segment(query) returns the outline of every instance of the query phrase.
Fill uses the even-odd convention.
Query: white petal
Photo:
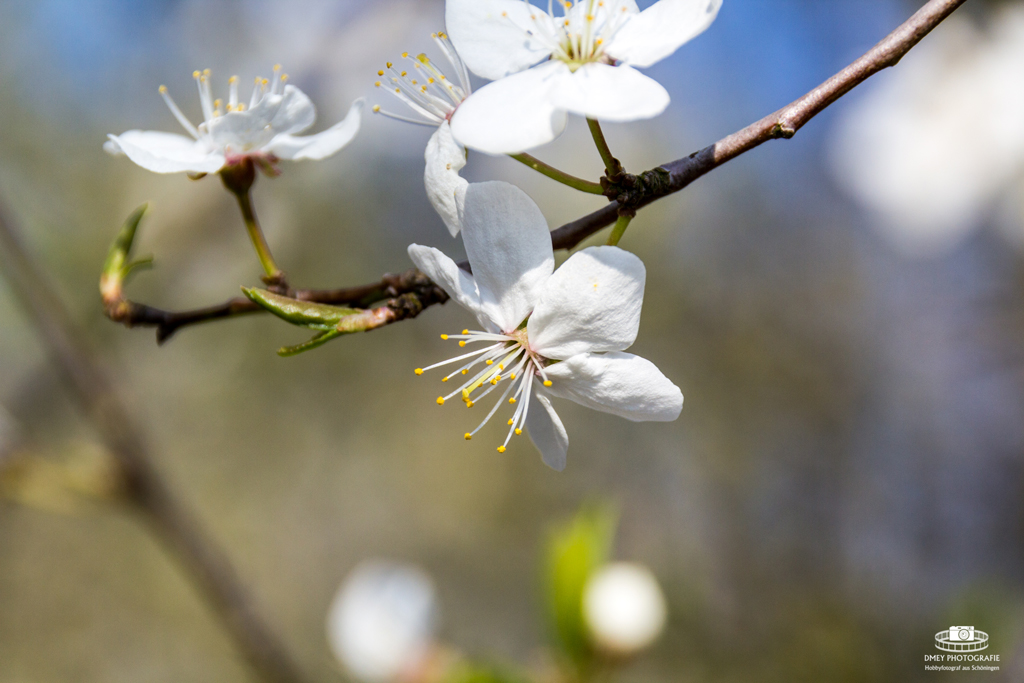
[[[252,109],[232,112],[216,117],[200,126],[201,130],[205,127],[217,147],[238,154],[265,149],[276,136],[292,135],[308,128],[315,120],[315,109],[307,96],[295,87],[288,85],[280,95],[265,95]]]
[[[632,354],[617,352],[604,354],[581,354],[567,360],[547,366],[545,371],[553,385],[545,390],[550,394],[572,400],[588,408],[620,416],[633,421],[673,421],[679,416],[683,403],[681,391],[650,361]]]
[[[277,134],[296,134],[310,127],[315,121],[316,115],[315,108],[308,96],[294,86],[286,85],[283,91],[282,98],[270,122],[271,127]]]
[[[453,237],[460,232],[459,209],[464,203],[468,181],[460,177],[459,172],[466,164],[466,149],[454,140],[449,123],[445,120],[428,141],[425,152],[425,167],[424,180],[428,199],[441,217]]]
[[[516,329],[533,309],[545,283],[554,269],[553,249],[547,223],[539,208],[528,195],[516,186],[499,181],[468,184],[461,218],[463,239],[484,312],[502,332],[510,332]]]
[[[308,136],[298,136],[283,134],[275,136],[265,148],[267,152],[271,153],[282,159],[293,160],[311,159],[318,160],[331,156],[344,147],[355,137],[360,127],[364,98],[359,98],[354,102],[345,118],[330,128],[317,134]]]
[[[638,67],[647,67],[669,56],[684,44],[707,29],[717,16],[722,0],[661,0],[637,15],[632,16],[613,36],[606,48],[606,53],[627,64]]]
[[[492,154],[518,153],[549,142],[562,133],[566,124],[566,113],[553,103],[552,93],[565,85],[571,77],[570,69],[562,62],[552,61],[491,83],[472,94],[458,108],[451,121],[453,136],[465,146]]]
[[[114,145],[132,161],[143,168],[158,173],[190,172],[203,173],[213,173],[218,171],[225,165],[225,156],[219,152],[210,152],[204,143],[179,135],[155,131],[130,130],[119,136],[108,135],[112,144],[104,147],[109,151]]]
[[[471,71],[480,76],[492,80],[502,78],[537,63],[551,54],[551,50],[526,33],[534,24],[531,15],[542,21],[548,16],[545,12],[520,0],[447,0],[446,5],[446,29],[459,55]]]
[[[617,247],[602,246],[587,248],[573,255],[549,277],[528,324],[528,337],[531,348],[547,358],[566,359],[581,353],[625,350],[634,342],[638,331],[645,284],[645,268],[638,256]]]
[[[670,96],[662,85],[628,65],[613,66],[600,63],[589,63],[576,70],[559,88],[552,91],[551,100],[555,106],[576,114],[606,121],[628,121],[651,118],[663,112],[670,102]]]
[[[458,267],[454,261],[437,249],[416,244],[408,246],[408,255],[415,265],[454,300],[475,315],[484,327],[489,331],[498,331],[486,316],[482,314],[480,299],[473,276]]]
[[[568,444],[567,433],[561,421],[547,397],[535,390],[530,400],[530,408],[526,418],[526,429],[533,443],[541,452],[543,462],[556,471],[561,471],[565,469]]]

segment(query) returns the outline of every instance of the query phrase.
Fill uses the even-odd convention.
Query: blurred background
[[[0,192],[24,228],[24,240],[102,356],[153,446],[158,468],[231,556],[263,613],[306,669],[323,681],[340,675],[324,634],[327,609],[343,577],[368,557],[418,564],[434,580],[441,609],[440,638],[476,659],[530,666],[546,656],[540,569],[547,530],[591,499],[611,500],[620,512],[613,557],[647,564],[662,584],[669,621],[661,641],[616,676],[620,681],[931,681],[922,664],[941,628],[967,623],[987,632],[1006,672],[1024,638],[1024,83],[1024,6],[1007,2],[970,1],[895,68],[872,79],[815,119],[792,140],[768,143],[642,212],[621,243],[648,265],[647,294],[636,352],[656,363],[687,397],[678,422],[638,425],[562,402],[557,406],[570,435],[569,467],[555,474],[524,441],[497,455],[491,437],[466,443],[467,413],[434,405],[439,378],[411,373],[450,352],[437,334],[463,328],[469,315],[450,302],[415,319],[284,360],[273,352],[308,335],[265,315],[188,328],[159,348],[150,329],[128,330],[103,318],[96,282],[106,250],[128,212],[147,200],[153,205],[136,241],[137,253],[155,255],[156,267],[131,281],[129,297],[164,308],[197,307],[234,296],[261,273],[232,199],[217,180],[155,175],[101,151],[106,135],[133,128],[180,131],[156,90],[163,83],[193,121],[200,117],[191,72],[208,66],[222,92],[230,75],[251,79],[279,63],[319,107],[318,131],[340,119],[357,96],[398,112],[399,105],[372,90],[376,70],[403,51],[435,53],[428,34],[444,27],[441,0],[0,2]],[[14,499],[0,500],[0,683],[248,681],[251,675],[208,608],[139,520],[113,505]],[[693,152],[790,102],[859,56],[921,5],[911,0],[727,0],[709,31],[648,71],[672,93],[670,110],[650,122],[605,127],[610,146],[636,172]],[[282,177],[257,181],[254,199],[275,255],[296,287],[359,285],[411,267],[404,249],[414,241],[462,254],[425,198],[422,177],[427,130],[368,115],[355,142],[329,161],[282,164]],[[57,461],[98,456],[103,446],[66,391],[6,283],[0,282],[0,438],[0,454],[30,453]],[[570,191],[507,159],[471,154],[464,178],[516,182],[539,203],[553,228],[601,206],[603,199]],[[579,118],[562,138],[534,154],[576,175],[597,178],[601,163]]]

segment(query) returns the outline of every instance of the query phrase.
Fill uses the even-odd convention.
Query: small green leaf
[[[335,329],[331,329],[319,333],[307,342],[298,345],[282,347],[277,352],[280,357],[290,357],[318,347],[334,338],[344,333]]]
[[[289,298],[263,289],[242,287],[243,293],[250,299],[279,317],[293,324],[326,331],[333,328],[344,318],[362,312],[357,309],[347,308]]]
[[[579,669],[585,669],[592,660],[594,653],[590,643],[583,615],[583,594],[586,583],[594,572],[607,563],[617,523],[617,512],[609,505],[587,505],[573,519],[553,531],[548,542],[545,573],[547,609],[554,645]]]
[[[137,208],[126,220],[120,232],[110,247],[102,272],[104,277],[121,281],[134,266],[125,267],[130,255],[137,229],[142,218],[148,210],[150,204],[146,203]]]

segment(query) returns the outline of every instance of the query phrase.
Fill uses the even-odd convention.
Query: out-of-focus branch
[[[910,18],[861,57],[814,89],[785,107],[695,153],[637,175],[621,173],[601,179],[606,193],[612,201],[601,209],[562,226],[551,232],[554,249],[571,249],[596,232],[615,223],[620,216],[631,216],[640,208],[683,189],[708,172],[770,140],[791,137],[818,113],[875,73],[897,64],[904,55],[966,0],[930,0]],[[130,327],[139,325],[156,327],[158,340],[162,342],[180,328],[193,324],[258,312],[263,309],[247,299],[235,298],[217,306],[179,313],[164,311],[125,300],[122,308],[106,308],[109,317]],[[412,296],[422,307],[414,307],[417,313],[425,307],[446,301],[447,296],[393,286],[386,275],[382,282],[349,289],[274,291],[280,294],[311,302],[365,306],[388,297]],[[401,276],[415,281],[426,277],[416,270]],[[415,316],[411,315],[389,315],[386,324]]]
[[[63,305],[53,292],[20,243],[11,216],[0,202],[0,269],[37,330],[50,355],[117,462],[122,498],[139,512],[177,558],[202,595],[214,609],[248,661],[263,680],[269,683],[302,683],[302,676],[282,645],[258,615],[238,576],[224,553],[209,538],[200,524],[176,499],[152,464],[150,452],[138,428],[120,400],[100,361],[86,343],[84,334],[75,326]]]

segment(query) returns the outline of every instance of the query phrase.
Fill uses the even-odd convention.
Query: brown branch
[[[637,175],[619,174],[612,180],[604,178],[605,193],[613,200],[607,206],[558,228],[551,233],[554,249],[571,249],[593,234],[615,222],[621,214],[630,215],[644,206],[681,190],[720,165],[773,139],[790,138],[811,119],[864,80],[884,69],[896,65],[904,55],[966,0],[930,0],[910,18],[861,57],[814,89],[785,107],[695,153]],[[179,313],[172,313],[125,301],[127,310],[109,317],[130,327],[135,325],[156,326],[158,341],[162,342],[177,330],[188,325],[260,311],[259,307],[245,299],[233,299],[218,306]],[[315,302],[366,306],[385,298],[409,294],[419,299],[424,307],[447,300],[446,296],[421,296],[411,289],[389,288],[389,275],[380,282],[345,290],[297,290],[292,297]],[[391,316],[385,324],[413,316]],[[419,271],[411,271],[404,276],[425,278]],[[465,262],[459,265],[468,271]]]
[[[301,683],[303,677],[283,646],[258,615],[237,574],[226,556],[207,535],[201,524],[176,499],[152,464],[151,453],[138,428],[125,408],[98,358],[85,342],[85,335],[76,327],[62,304],[21,245],[10,217],[0,203],[0,268],[83,409],[89,416],[117,463],[123,497],[148,523],[182,565],[200,593],[214,609],[243,654],[262,680],[272,683]]]

